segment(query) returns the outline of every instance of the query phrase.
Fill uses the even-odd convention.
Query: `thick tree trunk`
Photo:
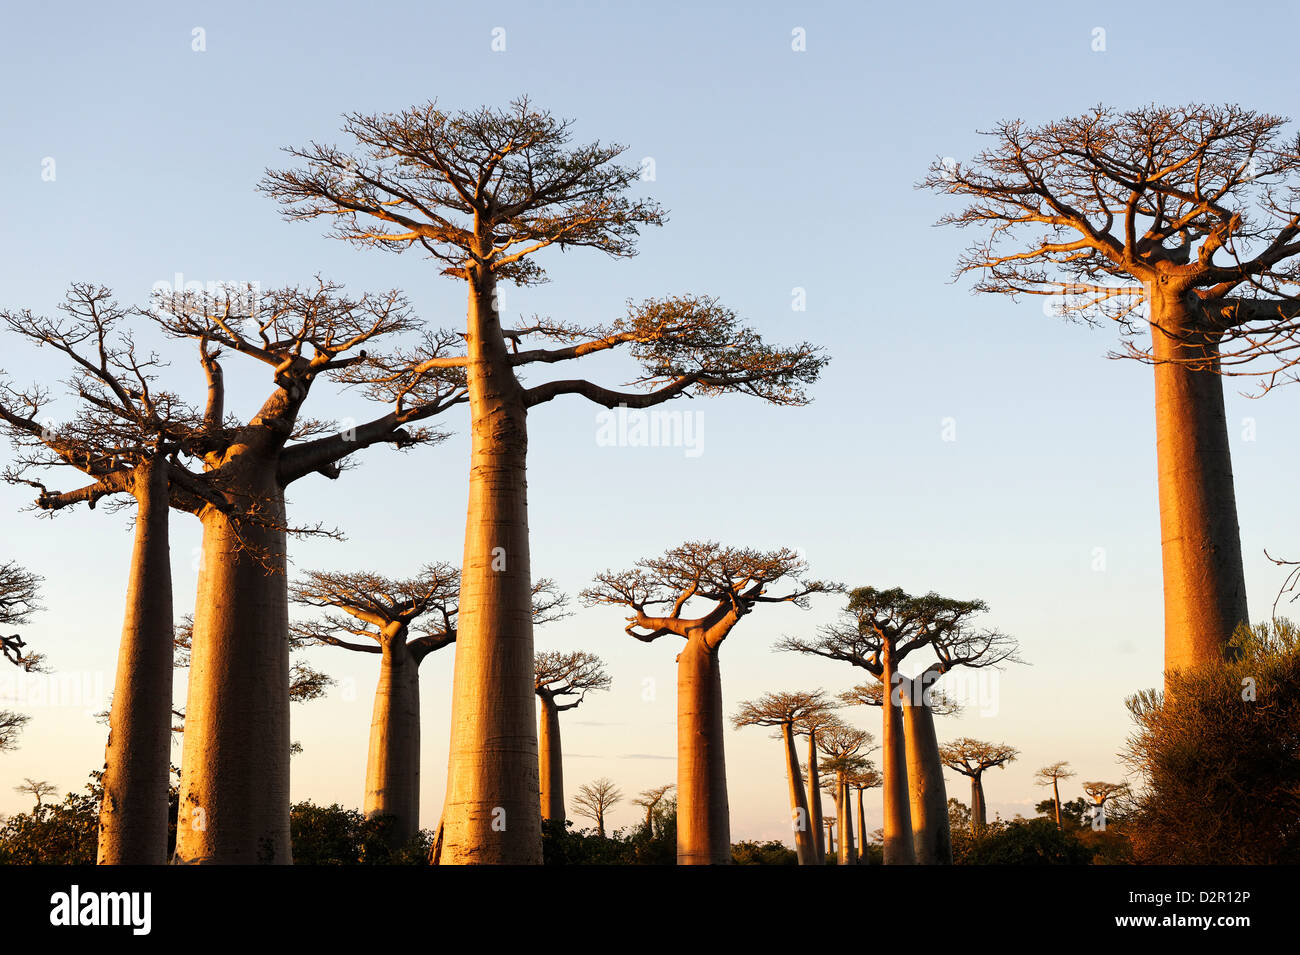
[[[102,865],[162,865],[167,863],[174,633],[173,602],[169,541],[169,486],[166,461],[149,461],[136,466],[133,491],[138,505],[131,565],[112,704],[99,823],[98,862]]]
[[[691,635],[678,657],[678,775],[677,860],[679,865],[730,864],[730,850],[729,813],[724,752],[724,718],[718,652],[708,647],[700,632]]]
[[[1061,806],[1058,783],[1056,779],[1053,779],[1053,787],[1055,814],[1056,823],[1058,830],[1063,830],[1061,811]]]
[[[793,726],[789,723],[784,723],[781,728],[785,752],[795,847],[799,865],[817,865],[816,841],[810,828],[812,822],[806,798],[802,786],[802,782],[795,743]]]
[[[950,865],[953,861],[947,809],[947,796],[932,709],[908,693],[908,704],[902,708],[909,787],[910,809],[917,863],[923,865]]]
[[[837,777],[837,789],[838,793],[837,804],[838,839],[839,845],[837,860],[838,865],[856,865],[852,813],[852,806],[844,776],[842,772]]]
[[[858,789],[856,795],[858,842],[858,857],[860,864],[867,864],[867,856],[864,805],[864,793],[863,789]]]
[[[827,842],[827,851],[832,856],[836,856],[836,850],[834,834],[834,821],[826,818],[825,823]]]
[[[182,776],[175,861],[182,864],[292,864],[289,825],[289,680],[288,614],[283,495],[273,476],[248,497],[259,502],[259,521],[235,520],[211,507],[200,516],[204,527],[202,560],[197,591],[183,749]]]
[[[379,679],[374,700],[367,764],[364,809],[366,817],[393,816],[393,840],[395,845],[407,845],[419,832],[420,791],[420,709],[419,664],[402,637],[384,642]]]
[[[1165,672],[1223,660],[1224,649],[1237,625],[1249,620],[1221,375],[1217,374],[1218,344],[1204,339],[1184,341],[1172,336],[1185,335],[1193,324],[1182,301],[1170,295],[1152,294],[1151,317],[1154,354],[1157,448],[1165,608]],[[1159,362],[1171,358],[1207,358],[1214,366],[1199,371],[1179,364]]]
[[[559,717],[559,712],[552,695],[538,694],[541,704],[539,731],[540,806],[542,819],[563,821],[567,818],[563,782],[563,769]],[[651,811],[647,811],[647,826],[651,817]]]
[[[884,685],[882,747],[882,792],[884,816],[884,865],[910,865],[916,862],[909,802],[907,759],[899,689],[895,684],[895,672],[888,645],[886,648],[882,681]]]
[[[816,735],[810,731],[809,736],[808,776],[807,799],[809,807],[811,828],[815,834],[817,860],[815,864],[824,865],[826,861],[826,842],[823,830],[824,820],[820,784]]]
[[[977,774],[971,777],[971,826],[972,834],[977,835],[982,831],[986,824],[986,809],[981,774]]]
[[[527,418],[521,389],[509,365],[492,299],[492,281],[478,278],[470,284],[467,346],[472,448],[468,508],[455,665],[448,777],[439,860],[440,864],[542,864],[539,773],[534,696],[534,656],[526,486]]]

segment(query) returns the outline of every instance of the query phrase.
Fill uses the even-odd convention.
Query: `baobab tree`
[[[1128,794],[1129,788],[1127,783],[1112,783],[1100,781],[1083,782],[1082,787],[1086,795],[1092,800],[1093,808],[1093,822],[1094,826],[1101,829],[1105,829],[1105,805],[1109,800]]]
[[[815,831],[816,822],[812,817],[805,791],[794,738],[796,724],[816,715],[830,712],[830,705],[822,690],[809,692],[782,692],[768,693],[755,700],[742,702],[732,718],[734,727],[758,726],[771,727],[776,730],[774,736],[783,742],[796,852],[799,865],[821,865],[817,853]]]
[[[305,606],[342,611],[292,625],[295,636],[307,644],[327,645],[380,656],[380,672],[373,704],[366,771],[363,810],[369,818],[392,816],[393,843],[404,846],[418,833],[420,793],[420,667],[427,657],[455,641],[455,618],[460,576],[454,566],[441,563],[425,565],[412,579],[395,579],[369,572],[344,573],[317,571],[307,572],[290,586],[290,600]]]
[[[819,746],[818,739],[822,731],[841,724],[840,719],[829,706],[825,711],[815,711],[805,714],[795,725],[795,733],[808,739],[808,764],[806,772],[806,789],[812,828],[816,836],[817,865],[824,865],[826,861],[827,846],[823,830],[823,817],[821,777],[818,755]]]
[[[1019,751],[1005,744],[994,744],[967,737],[962,737],[940,748],[941,757],[945,766],[971,779],[971,835],[978,835],[986,824],[986,806],[982,781],[983,774],[988,768],[1003,767],[1019,755]]]
[[[400,251],[415,247],[429,254],[443,274],[467,283],[466,353],[428,361],[463,371],[468,381],[472,446],[463,578],[461,634],[457,650],[445,823],[444,863],[540,864],[539,793],[531,679],[534,651],[527,597],[531,578],[526,496],[527,420],[537,407],[561,396],[579,395],[601,406],[642,409],[685,395],[748,394],[778,405],[806,404],[804,386],[816,380],[828,359],[809,344],[775,348],[713,298],[697,294],[648,300],[609,323],[589,328],[543,320],[511,328],[502,323],[503,285],[528,286],[546,277],[538,258],[548,249],[591,248],[614,258],[632,257],[640,228],[662,224],[665,215],[655,202],[630,196],[641,174],[638,165],[619,163],[623,146],[571,144],[571,125],[521,99],[504,108],[448,113],[430,103],[393,114],[347,116],[343,131],[356,142],[355,152],[318,144],[287,150],[302,166],[267,173],[261,188],[281,203],[288,219],[329,219],[337,236],[364,246]],[[613,390],[584,379],[557,379],[526,386],[519,377],[524,367],[562,363],[625,346],[641,367],[634,392]]]
[[[608,690],[612,682],[600,657],[585,651],[546,651],[537,653],[535,659],[535,692],[540,702],[539,733],[539,770],[541,819],[564,822],[565,806],[563,783],[563,761],[559,717],[560,712],[575,708],[582,703],[588,691]],[[567,702],[558,702],[564,697],[577,697]]]
[[[18,748],[17,741],[22,729],[31,720],[28,715],[0,709],[0,752],[11,751]]]
[[[137,352],[128,323],[134,311],[117,304],[109,288],[78,282],[70,287],[56,317],[40,316],[27,309],[0,312],[0,320],[11,333],[59,353],[74,371],[70,386],[78,401],[78,414],[60,426],[47,419],[48,391],[39,385],[22,390],[0,381],[0,419],[15,447],[16,461],[4,473],[5,480],[38,488],[37,508],[52,515],[82,503],[93,509],[103,498],[129,497],[136,505],[134,536],[106,753],[97,851],[99,864],[164,864],[168,841],[173,615],[169,536],[170,508],[183,498],[191,509],[199,499],[177,486],[184,469],[179,460],[201,436],[204,419],[175,395],[157,386],[158,357]],[[91,483],[67,492],[50,491],[45,472],[62,467],[81,472]]]
[[[1076,774],[1068,769],[1068,761],[1060,761],[1041,768],[1035,774],[1036,785],[1052,787],[1056,823],[1058,830],[1063,828],[1061,810],[1061,802],[1059,790],[1059,781],[1072,777]]]
[[[318,279],[313,285],[258,292],[159,296],[149,317],[171,336],[199,342],[209,385],[203,441],[193,449],[204,470],[185,479],[199,499],[194,510],[204,528],[186,712],[176,858],[177,863],[290,863],[288,766],[290,753],[287,535],[332,532],[320,526],[293,527],[286,517],[285,490],[311,474],[337,479],[355,453],[380,444],[401,448],[435,443],[446,435],[415,425],[464,399],[456,377],[433,371],[398,374],[370,349],[379,341],[414,331],[418,325],[404,298],[397,292],[348,296],[337,285]],[[372,390],[392,401],[389,411],[364,423],[340,428],[302,417],[310,391],[323,378],[364,379],[373,370]],[[263,364],[273,385],[261,408],[245,422],[225,417],[223,376],[212,365],[224,349]]]
[[[761,604],[784,603],[807,609],[814,594],[843,592],[840,584],[807,579],[807,564],[795,551],[785,548],[766,552],[747,548],[724,547],[714,541],[692,541],[671,549],[662,556],[640,560],[632,571],[601,573],[582,596],[587,605],[610,604],[632,609],[625,632],[647,644],[670,634],[686,641],[678,659],[678,864],[729,864],[731,856],[723,729],[724,719],[719,661],[720,646],[741,619]],[[688,607],[703,603],[701,616],[685,616]],[[787,580],[783,594],[769,595],[768,589]]]
[[[819,745],[826,758],[822,768],[834,774],[834,789],[839,825],[838,837],[839,847],[837,861],[839,865],[853,865],[857,863],[852,824],[852,810],[847,781],[850,775],[864,768],[864,763],[857,758],[875,748],[872,744],[874,738],[869,732],[842,723],[824,730],[819,736]]]
[[[970,163],[936,162],[924,183],[937,192],[971,197],[972,204],[940,221],[986,232],[958,264],[957,274],[979,273],[975,291],[1057,297],[1057,312],[1095,324],[1114,319],[1127,339],[1149,329],[1151,345],[1128,349],[1154,364],[1158,474],[1164,579],[1166,672],[1222,659],[1237,625],[1249,621],[1220,367],[1224,341],[1246,340],[1248,354],[1280,327],[1287,336],[1300,308],[1293,296],[1281,294],[1295,285],[1300,232],[1300,142],[1283,132],[1285,119],[1232,106],[1149,106],[1121,112],[1105,108],[1035,127],[1018,120],[999,123],[989,134],[994,142]]]
[[[651,834],[656,809],[671,790],[675,788],[676,783],[668,783],[642,791],[638,797],[633,800],[634,804],[646,810],[645,826],[647,834]]]
[[[31,794],[36,800],[35,808],[38,813],[42,806],[44,797],[55,794],[58,790],[55,785],[43,780],[35,780],[29,777],[21,784],[14,787],[14,791],[21,794],[26,793]]]
[[[864,795],[866,790],[880,787],[884,781],[870,760],[856,756],[845,778],[847,788],[856,794],[856,810],[858,841],[858,860],[860,864],[866,864],[867,856],[867,836],[865,826]]]
[[[915,597],[898,588],[882,591],[871,587],[855,588],[839,621],[822,627],[809,639],[787,637],[778,642],[776,649],[811,654],[849,663],[870,672],[885,689],[882,708],[882,760],[885,864],[942,864],[952,862],[946,798],[929,696],[933,693],[933,681],[956,666],[990,667],[1014,658],[1015,640],[994,630],[970,630],[968,620],[987,609],[982,600],[959,601],[932,593]],[[936,660],[910,679],[898,667],[909,653],[929,646]],[[917,791],[917,818],[913,818],[911,791]]]
[[[938,755],[938,741],[934,730],[933,715],[958,715],[962,708],[960,703],[935,686],[933,681],[943,674],[941,670],[931,669],[911,679],[900,678],[900,692],[908,781],[909,805],[916,859],[921,864],[951,864],[952,858],[948,813],[938,814],[938,800],[947,798],[942,778],[942,764]],[[878,681],[858,685],[838,696],[845,705],[884,706],[884,685]],[[950,630],[935,638],[935,653],[946,652],[952,658],[953,644],[962,637],[960,630]]]
[[[583,784],[578,790],[574,798],[573,809],[575,814],[591,819],[596,823],[599,837],[606,838],[605,816],[609,809],[623,799],[622,791],[608,778],[603,777],[590,784]]]

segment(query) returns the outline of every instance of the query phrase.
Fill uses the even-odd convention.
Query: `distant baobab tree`
[[[826,832],[827,851],[829,855],[838,858],[838,854],[837,847],[835,843],[835,833],[839,824],[837,816],[832,815],[830,816],[825,816],[823,820]]]
[[[1154,364],[1158,470],[1165,601],[1165,671],[1222,660],[1236,626],[1249,620],[1221,377],[1225,345],[1231,361],[1296,347],[1295,259],[1300,249],[1300,141],[1282,132],[1286,119],[1233,106],[1151,106],[1125,111],[1098,107],[1085,114],[1034,127],[1018,120],[999,123],[989,134],[993,143],[969,163],[935,162],[923,184],[937,192],[971,197],[973,203],[941,222],[974,227],[985,234],[960,261],[957,274],[979,273],[975,291],[1058,297],[1059,313],[1095,324],[1107,319],[1118,322],[1126,339],[1150,330],[1151,345],[1127,347],[1126,351]],[[1240,354],[1232,356],[1232,342],[1245,343]]]
[[[781,692],[767,693],[755,700],[742,702],[732,718],[734,727],[762,726],[775,728],[774,736],[783,742],[795,845],[799,865],[819,865],[815,827],[817,823],[813,818],[803,786],[803,780],[794,739],[796,724],[816,715],[830,712],[831,705],[822,690],[807,692]]]
[[[670,634],[686,641],[678,657],[678,864],[730,864],[731,856],[723,729],[724,721],[719,660],[720,646],[741,619],[763,603],[789,603],[807,609],[812,595],[842,592],[842,585],[806,579],[807,564],[795,551],[784,548],[772,551],[727,547],[711,541],[692,541],[668,550],[664,555],[639,561],[632,571],[602,573],[582,595],[588,605],[607,604],[627,607],[634,611],[624,632],[647,644]],[[685,616],[693,601],[704,604],[702,616]],[[767,591],[784,580],[789,584],[775,596]]]
[[[585,651],[544,651],[535,654],[535,692],[540,702],[539,747],[540,810],[542,819],[565,821],[565,809],[563,777],[563,755],[560,732],[559,713],[576,707],[582,703],[587,692],[608,690],[612,682],[600,657]],[[566,702],[558,702],[565,697],[577,697]]]
[[[1100,827],[1104,829],[1105,811],[1105,806],[1110,800],[1128,794],[1129,788],[1127,783],[1112,783],[1100,781],[1083,782],[1082,788],[1093,804],[1093,813],[1094,825],[1098,825],[1096,820],[1101,819]]]
[[[515,327],[503,326],[503,284],[534,285],[546,276],[538,260],[544,251],[589,248],[616,259],[634,256],[639,230],[665,221],[658,204],[630,196],[640,177],[639,165],[618,163],[624,147],[599,143],[573,146],[571,125],[521,99],[502,109],[483,108],[451,114],[430,103],[395,113],[347,116],[344,128],[356,151],[316,144],[287,150],[301,167],[267,172],[261,188],[281,203],[289,220],[327,219],[338,237],[383,250],[428,252],[442,273],[467,283],[464,355],[429,357],[426,364],[462,371],[468,382],[472,441],[468,509],[445,817],[446,840],[439,860],[446,864],[541,864],[539,790],[532,682],[534,650],[528,597],[531,579],[526,487],[528,420],[536,407],[562,396],[580,396],[605,407],[646,408],[682,396],[744,393],[781,406],[807,403],[804,387],[817,379],[828,358],[810,344],[775,348],[712,297],[691,294],[648,300],[609,322],[589,327],[541,319]],[[610,390],[584,378],[559,378],[525,386],[519,374],[524,368],[560,364],[622,347],[640,364],[635,391]]]
[[[821,627],[813,638],[783,638],[775,648],[839,660],[868,671],[887,689],[882,708],[882,761],[885,864],[950,864],[952,860],[947,811],[947,801],[929,697],[934,693],[933,681],[956,666],[987,667],[1015,659],[1015,640],[995,630],[972,630],[968,621],[988,608],[981,600],[955,600],[932,593],[916,597],[898,588],[882,591],[872,587],[855,588],[839,621]],[[908,654],[928,646],[936,660],[909,680],[898,666]],[[911,796],[917,793],[915,817]]]
[[[585,784],[579,788],[574,798],[573,807],[574,813],[594,821],[597,825],[598,835],[602,838],[606,838],[605,817],[611,807],[624,799],[622,792],[610,779],[603,777],[590,784]]]
[[[867,856],[867,836],[865,826],[864,795],[866,790],[880,787],[884,781],[870,760],[857,756],[845,779],[848,789],[856,793],[856,809],[858,840],[858,860],[860,864],[866,864]]]
[[[6,480],[38,488],[37,508],[51,515],[84,503],[91,509],[107,497],[112,511],[118,494],[131,498],[136,506],[132,551],[105,760],[97,851],[99,864],[165,864],[168,844],[173,604],[169,535],[170,508],[186,500],[190,509],[198,499],[182,487],[186,473],[179,457],[191,454],[205,427],[202,416],[156,382],[161,359],[138,352],[128,323],[136,311],[118,304],[108,288],[86,283],[72,284],[53,318],[26,309],[0,312],[0,320],[10,333],[60,354],[74,372],[69,386],[78,403],[74,418],[58,425],[47,417],[48,390],[38,384],[24,390],[0,381],[0,418],[16,450],[16,461],[3,473]],[[47,489],[48,472],[68,467],[90,480],[85,486],[64,492]]]
[[[823,828],[822,784],[818,754],[820,733],[843,723],[829,704],[825,710],[807,712],[795,723],[795,734],[808,738],[808,765],[805,773],[807,798],[811,819],[811,825],[816,837],[817,865],[826,864],[827,848]]]
[[[945,766],[970,778],[972,791],[971,814],[972,835],[977,835],[986,826],[986,806],[982,778],[984,772],[989,768],[1004,767],[1019,755],[1019,751],[1005,744],[994,744],[967,737],[963,737],[941,747],[941,756]]]
[[[202,444],[192,449],[204,471],[185,480],[198,499],[195,510],[203,529],[186,718],[175,861],[184,864],[290,864],[288,765],[290,755],[287,536],[338,533],[321,526],[294,526],[288,521],[284,493],[295,482],[314,475],[337,479],[356,453],[380,444],[403,448],[439,442],[445,435],[416,425],[464,399],[457,379],[431,371],[397,375],[374,349],[378,343],[416,331],[418,324],[405,299],[397,292],[349,296],[337,285],[317,278],[315,284],[262,291],[229,289],[211,294],[189,292],[158,296],[148,316],[171,337],[198,343],[209,387]],[[386,413],[352,427],[305,419],[302,409],[319,381],[341,379],[392,405]],[[262,364],[271,386],[261,408],[245,422],[226,417],[223,376],[216,360],[225,349]]]
[[[856,865],[857,861],[853,831],[853,815],[849,794],[848,777],[866,768],[865,753],[875,748],[872,744],[874,737],[868,732],[840,722],[819,734],[819,745],[826,758],[822,765],[825,770],[834,773],[833,789],[838,819],[838,849],[837,861],[838,865]]]
[[[427,564],[411,579],[395,579],[369,572],[307,572],[290,586],[290,599],[300,605],[342,611],[292,625],[295,637],[307,644],[325,645],[380,655],[380,671],[373,704],[367,760],[363,809],[368,818],[391,816],[394,844],[405,845],[419,832],[420,774],[420,666],[429,655],[454,642],[459,575],[453,564]]]
[[[1035,775],[1036,784],[1042,786],[1051,786],[1053,793],[1053,802],[1055,813],[1055,819],[1058,830],[1063,828],[1059,787],[1059,781],[1075,776],[1074,772],[1068,770],[1068,762],[1060,761],[1049,765],[1038,770]]]
[[[671,790],[675,788],[675,783],[668,783],[642,791],[638,797],[633,800],[634,804],[646,809],[645,826],[647,834],[652,834],[655,811]]]
[[[14,788],[14,792],[31,794],[36,800],[35,808],[37,812],[42,808],[44,796],[54,795],[58,791],[55,785],[43,780],[34,780],[30,778],[25,778],[24,782]]]

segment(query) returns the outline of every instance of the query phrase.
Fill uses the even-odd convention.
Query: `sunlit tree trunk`
[[[534,659],[526,486],[526,412],[520,387],[509,365],[494,302],[494,285],[490,277],[476,277],[470,284],[467,352],[472,444],[469,495],[453,695],[448,778],[438,859],[441,864],[541,864],[540,804],[540,791],[534,696]]]
[[[553,696],[545,693],[538,693],[541,705],[539,729],[540,806],[542,819],[564,821],[566,817],[566,807],[564,793],[562,752],[558,709]],[[647,827],[651,818],[652,810],[647,810]]]
[[[816,736],[815,732],[809,732],[808,776],[807,797],[811,820],[811,828],[815,834],[816,844],[817,865],[824,865],[826,860],[826,843],[823,831],[823,819]]]
[[[100,865],[161,865],[167,863],[174,623],[169,541],[169,486],[166,461],[144,460],[135,466],[133,492],[138,505],[132,559],[111,711],[99,824],[98,861]]]
[[[857,814],[857,825],[859,845],[858,857],[861,864],[867,864],[867,848],[864,807],[864,791],[860,788],[857,792],[856,810]]]
[[[986,809],[981,774],[977,773],[971,777],[971,832],[977,836],[986,824]]]
[[[813,865],[818,864],[815,838],[811,827],[816,825],[811,818],[809,809],[803,789],[792,724],[786,723],[781,726],[782,737],[785,748],[795,847],[799,865]]]
[[[419,830],[420,792],[420,709],[419,663],[402,638],[383,641],[380,674],[374,701],[367,764],[364,810],[368,818],[392,816],[394,844],[405,845],[416,836]]]
[[[895,668],[890,645],[886,643],[882,657],[883,670],[881,679],[884,685],[882,740],[882,792],[884,816],[884,864],[908,865],[916,862],[909,801],[906,747],[899,687],[895,685]]]
[[[855,851],[852,812],[852,805],[843,771],[837,774],[837,823],[839,831],[838,838],[839,845],[837,859],[838,865],[856,865],[857,860]]]
[[[730,864],[729,812],[724,752],[724,720],[718,651],[708,646],[701,631],[694,631],[678,657],[678,773],[677,860],[679,865]]]
[[[195,613],[182,762],[182,776],[175,861],[185,864],[292,864],[289,831],[289,634],[283,494],[273,472],[257,476],[248,498],[258,502],[258,521],[235,519],[212,507],[200,513],[204,531]]]
[[[947,797],[932,710],[912,694],[913,688],[919,693],[920,687],[906,681],[907,703],[902,707],[909,789],[911,819],[917,863],[923,865],[953,864],[947,809]]]
[[[1151,297],[1155,384],[1158,469],[1165,607],[1165,668],[1167,672],[1222,660],[1225,646],[1238,624],[1248,621],[1244,574],[1223,392],[1216,343],[1205,340],[1179,341],[1194,324],[1180,299],[1156,290]],[[1202,370],[1158,361],[1171,358],[1206,358],[1213,365]]]

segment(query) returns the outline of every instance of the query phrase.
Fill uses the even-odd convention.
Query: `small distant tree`
[[[986,807],[982,778],[985,771],[991,768],[1004,767],[1019,755],[1019,751],[1005,744],[990,743],[967,737],[963,737],[941,747],[940,752],[944,765],[957,772],[970,778],[972,793],[971,816],[971,835],[978,835],[986,824]]]
[[[1060,761],[1039,769],[1035,775],[1035,781],[1038,786],[1052,786],[1055,818],[1058,829],[1063,829],[1059,782],[1064,779],[1071,778],[1076,774],[1067,768],[1069,764],[1065,761]]]
[[[841,723],[822,732],[819,736],[819,744],[825,757],[823,767],[826,771],[834,773],[834,790],[838,819],[837,841],[839,846],[837,860],[838,865],[855,865],[857,861],[853,828],[853,817],[849,794],[848,779],[854,773],[866,768],[864,762],[858,758],[876,747],[870,746],[875,739],[869,732]]]
[[[638,797],[633,800],[634,804],[645,809],[646,813],[644,827],[648,834],[653,832],[653,825],[658,809],[671,790],[675,788],[676,783],[668,783],[642,791]]]
[[[827,848],[823,827],[822,781],[818,755],[820,733],[841,724],[842,720],[834,713],[834,707],[828,705],[824,710],[812,711],[803,715],[793,726],[796,734],[808,739],[808,764],[804,773],[811,828],[816,837],[817,865],[826,865]]]
[[[21,794],[26,793],[31,794],[36,799],[36,809],[39,813],[44,797],[55,794],[58,790],[55,785],[43,780],[34,780],[30,778],[25,778],[23,783],[18,786],[14,787],[14,791]]]
[[[411,579],[394,579],[368,572],[307,572],[290,586],[290,598],[298,604],[326,610],[318,619],[295,622],[292,634],[300,642],[380,655],[380,672],[373,705],[363,808],[366,817],[392,816],[392,833],[400,846],[409,842],[419,832],[420,756],[420,666],[428,656],[454,642],[460,574],[452,564],[428,564]]]
[[[870,760],[860,757],[855,757],[850,768],[845,777],[845,782],[848,789],[856,794],[857,833],[859,841],[858,864],[868,864],[870,849],[865,826],[864,795],[867,790],[880,787],[883,783],[883,779]]]
[[[1101,781],[1083,782],[1082,788],[1091,801],[1091,817],[1094,828],[1105,829],[1106,825],[1106,804],[1113,799],[1123,796],[1129,792],[1129,787],[1127,783],[1113,783]]]
[[[600,657],[585,651],[543,651],[536,654],[534,671],[535,691],[540,703],[539,748],[539,771],[542,819],[565,819],[563,775],[563,759],[559,718],[559,713],[575,708],[582,703],[587,692],[607,690],[612,682]],[[577,697],[566,702],[558,702],[569,697]]]
[[[799,865],[821,865],[817,854],[814,826],[818,825],[812,817],[802,783],[802,776],[794,739],[796,724],[822,713],[829,713],[831,706],[822,690],[808,692],[784,692],[768,693],[755,700],[742,702],[732,718],[734,727],[762,726],[775,728],[775,737],[783,740],[797,859]]]
[[[692,541],[671,549],[661,556],[642,560],[631,570],[619,573],[605,571],[582,595],[588,605],[607,604],[626,607],[634,611],[624,632],[647,644],[668,635],[683,639],[686,645],[678,655],[678,824],[680,864],[730,864],[731,850],[724,750],[724,718],[719,659],[720,646],[741,619],[762,604],[787,603],[806,609],[813,594],[841,592],[842,585],[806,579],[807,564],[795,551],[785,548],[766,552],[748,548],[725,547],[713,541]],[[686,609],[702,604],[700,616],[685,616]],[[787,581],[783,593],[771,594],[768,588]]]
[[[623,799],[623,793],[610,779],[603,777],[590,784],[585,784],[578,789],[573,802],[573,810],[575,814],[592,820],[596,823],[598,834],[601,838],[606,838],[605,816],[609,809]]]

